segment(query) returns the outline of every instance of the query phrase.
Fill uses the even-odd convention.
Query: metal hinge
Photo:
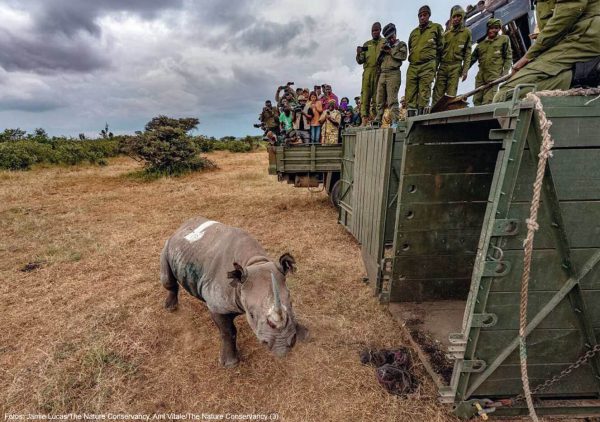
[[[462,363],[461,373],[462,372],[479,373],[484,371],[486,369],[487,365],[486,361],[480,360],[464,360]]]
[[[519,230],[519,220],[513,219],[495,219],[492,230],[492,237],[499,237],[514,236],[518,234]]]
[[[385,258],[381,260],[380,269],[380,288],[379,299],[380,303],[389,303],[390,299],[392,279],[393,268],[394,264],[394,258]]]
[[[510,271],[511,265],[509,261],[502,261],[485,261],[484,266],[482,277],[503,277],[507,275]]]

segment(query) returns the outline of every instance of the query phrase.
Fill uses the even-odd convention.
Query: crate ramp
[[[456,321],[457,330],[441,340],[454,360],[452,376],[447,386],[430,365],[426,365],[439,386],[442,401],[461,407],[473,400],[483,398],[498,399],[514,397],[522,392],[518,351],[519,292],[523,258],[522,243],[525,235],[533,182],[541,140],[537,120],[530,105],[524,102],[513,107],[506,103],[415,118],[409,128],[404,148],[391,282],[391,300],[400,312],[415,308],[442,310],[451,304],[464,306],[462,322]],[[547,167],[534,249],[529,298],[528,368],[532,388],[568,367],[595,344],[600,331],[600,163],[599,105],[585,105],[585,97],[543,98],[545,111],[553,124],[551,133],[555,141],[554,154]],[[567,377],[536,396],[536,409],[540,415],[588,416],[600,414],[600,385],[599,360],[597,356]],[[511,416],[527,414],[525,403],[519,403],[513,407],[499,408],[495,414]],[[438,312],[442,319],[459,313]]]
[[[357,131],[354,145],[353,173],[362,177],[355,177],[353,181],[351,202],[352,218],[348,229],[361,245],[361,252],[369,281],[375,295],[379,294],[382,288],[381,283],[382,263],[385,241],[385,224],[387,213],[388,190],[390,179],[394,133],[393,129],[384,129],[380,130],[363,130]]]

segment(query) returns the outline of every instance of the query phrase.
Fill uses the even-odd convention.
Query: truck
[[[362,127],[344,131],[338,157],[319,168],[320,147],[307,148],[283,160],[289,146],[275,152],[272,171],[288,181],[305,176],[326,184],[328,176],[336,180],[328,192],[338,207],[338,221],[359,242],[368,285],[374,295],[397,320],[438,389],[439,397],[456,416],[466,419],[492,411],[499,416],[523,416],[529,413],[523,394],[525,387],[520,368],[524,353],[536,412],[542,416],[580,418],[600,415],[600,189],[600,109],[599,90],[569,92],[554,96],[540,96],[542,112],[531,97],[520,100],[519,91],[536,87],[519,86],[512,101],[411,117],[394,129]],[[528,1],[508,1],[497,7],[494,14],[513,10],[517,28],[526,47],[523,28],[531,29],[531,8]],[[542,168],[543,179],[534,188],[540,152],[546,143],[539,121],[544,117],[551,121],[552,156]],[[530,214],[536,188],[540,196],[540,213],[533,222]],[[523,246],[532,229],[537,227],[529,260]],[[484,8],[469,18],[472,25],[488,20]],[[520,316],[520,303],[526,296],[528,303],[525,324]],[[523,295],[524,273],[530,274]]]

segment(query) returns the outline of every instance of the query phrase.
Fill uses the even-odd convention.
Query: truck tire
[[[329,195],[330,201],[333,206],[337,209],[339,209],[340,198],[341,190],[341,180],[337,180],[333,186]]]

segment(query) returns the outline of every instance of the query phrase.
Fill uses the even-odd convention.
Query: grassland
[[[279,413],[284,421],[449,421],[448,410],[437,403],[434,387],[421,372],[421,388],[405,400],[385,393],[376,381],[373,369],[360,364],[357,352],[365,346],[392,347],[404,344],[398,325],[362,283],[363,271],[358,245],[336,221],[336,213],[324,193],[313,193],[277,182],[266,174],[267,153],[234,154],[219,151],[208,156],[220,166],[219,170],[147,182],[126,176],[138,166],[128,158],[113,158],[106,167],[39,168],[28,172],[0,172],[0,412],[21,413],[112,412]],[[298,317],[312,331],[310,341],[298,345],[284,360],[273,357],[256,340],[243,317],[237,320],[242,363],[229,371],[218,366],[218,333],[202,303],[182,293],[178,312],[168,313],[162,308],[165,292],[159,282],[159,254],[165,239],[188,217],[201,215],[245,229],[258,239],[274,258],[287,250],[295,256],[300,271],[288,279]]]

